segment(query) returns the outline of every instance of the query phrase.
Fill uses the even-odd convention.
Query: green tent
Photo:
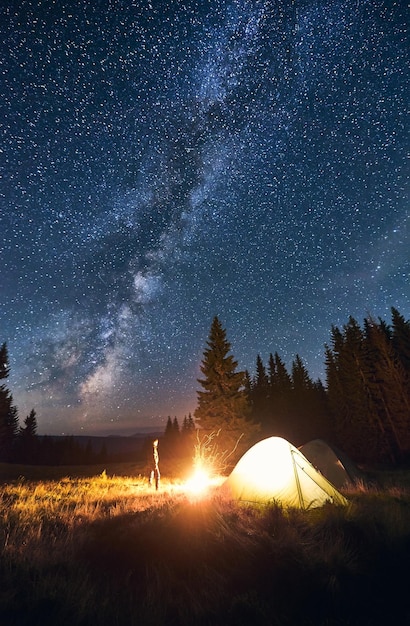
[[[243,455],[221,488],[225,495],[244,502],[261,503],[275,501],[286,507],[295,507],[305,509],[322,506],[327,502],[343,505],[347,504],[347,500],[338,491],[325,477],[317,471],[299,450],[283,438],[277,437],[270,437],[258,442]]]
[[[330,444],[320,439],[315,439],[299,447],[300,452],[311,462],[314,467],[334,485],[338,489],[351,486],[358,482],[365,482],[365,476],[348,456]]]

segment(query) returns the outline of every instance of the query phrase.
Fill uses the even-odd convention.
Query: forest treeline
[[[196,421],[206,432],[224,427],[232,432],[231,441],[244,429],[245,422],[259,427],[259,432],[250,433],[249,441],[269,436],[282,436],[297,446],[317,438],[325,439],[337,446],[358,462],[401,464],[410,462],[410,323],[393,307],[390,325],[380,319],[365,318],[362,327],[352,316],[342,328],[332,326],[330,342],[325,347],[325,382],[312,380],[300,356],[296,355],[289,371],[277,352],[271,353],[265,363],[259,354],[256,358],[255,374],[238,372],[223,328],[216,317],[213,322],[201,368],[204,378],[198,381],[203,389],[198,392],[198,406],[195,412]]]
[[[322,438],[336,445],[358,462],[401,464],[410,462],[410,323],[393,307],[390,325],[381,319],[366,318],[361,326],[352,316],[342,328],[332,326],[329,344],[325,346],[325,382],[312,379],[300,356],[296,355],[289,370],[277,352],[271,352],[265,362],[260,354],[256,355],[255,372],[239,371],[224,330],[218,318],[214,317],[201,366],[202,378],[198,380],[202,388],[198,393],[198,404],[193,417],[189,414],[180,426],[177,417],[169,418],[160,444],[164,452],[177,456],[189,455],[195,443],[194,433],[213,433],[223,431],[225,448],[231,449],[242,435],[246,435],[238,448],[239,452],[244,451],[248,445],[266,436],[282,436],[298,447],[311,439]],[[96,451],[90,446],[83,448],[72,438],[56,441],[51,438],[38,436],[36,414],[33,408],[21,427],[12,394],[4,382],[10,372],[6,343],[0,347],[0,454],[0,461],[50,464],[100,462],[109,461],[106,450]]]
[[[313,381],[298,354],[288,372],[278,353],[270,354],[266,367],[258,354],[256,362],[256,373],[252,378],[247,374],[247,388],[250,401],[252,419],[261,423],[263,434],[283,436],[298,446],[316,438],[328,439],[358,461],[399,463],[410,460],[410,323],[393,307],[391,324],[370,318],[365,319],[362,327],[352,316],[342,328],[332,326],[330,343],[325,348],[325,385],[319,380]]]

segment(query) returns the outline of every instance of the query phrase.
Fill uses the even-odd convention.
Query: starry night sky
[[[392,305],[408,320],[410,313],[409,211],[405,159],[409,144],[406,111],[408,101],[407,2],[374,0],[174,0],[85,0],[76,2],[64,0],[4,0],[0,8],[0,264],[0,342],[7,341],[12,371],[8,383],[22,420],[34,406],[40,433],[127,433],[146,426],[164,426],[168,415],[182,417],[195,409],[200,363],[213,316],[218,314],[240,368],[254,372],[258,352],[266,364],[270,352],[277,351],[289,368],[297,352],[303,359],[312,378],[324,377],[324,344],[330,340],[331,324],[342,326],[352,314],[361,324],[367,313],[390,322]]]

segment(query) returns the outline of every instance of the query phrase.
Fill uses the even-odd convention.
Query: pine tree
[[[273,388],[275,382],[276,372],[276,366],[274,357],[272,353],[271,352],[269,356],[268,367],[268,382],[271,389]]]
[[[268,386],[268,377],[266,373],[266,369],[263,363],[261,356],[258,353],[256,361],[256,369],[255,386],[260,388],[266,390]]]
[[[181,432],[185,435],[186,434],[190,434],[195,431],[195,425],[191,414],[190,412],[188,416],[184,416],[183,424]]]
[[[272,384],[274,391],[276,391],[279,397],[285,400],[288,396],[292,389],[292,383],[291,378],[281,357],[280,357],[276,351],[274,355],[275,371],[275,375]]]
[[[34,409],[32,409],[29,415],[25,418],[24,423],[25,427],[20,427],[20,434],[26,439],[30,439],[30,440],[35,438],[37,434],[37,424],[36,413]]]
[[[261,424],[263,430],[265,429],[269,418],[269,379],[261,357],[258,353],[256,360],[256,373],[251,385],[251,394],[252,416],[255,421]]]
[[[4,461],[8,461],[12,460],[13,449],[18,433],[18,416],[17,409],[14,405],[12,395],[5,384],[0,384],[0,459]],[[8,378],[9,373],[9,365],[7,345],[4,342],[0,349],[0,380]]]
[[[175,415],[174,418],[172,422],[172,431],[174,435],[174,436],[177,440],[180,434],[180,429],[177,417]]]
[[[173,428],[172,420],[170,416],[168,416],[166,426],[164,435],[166,439],[168,439],[172,438]]]
[[[190,432],[194,432],[195,430],[195,423],[191,413],[189,413],[188,417],[187,428]]]
[[[172,418],[168,416],[163,440],[161,448],[163,457],[166,456],[176,457],[180,455],[185,439],[185,432],[183,428],[181,429],[179,425],[178,418],[175,416]]]
[[[325,438],[329,435],[331,425],[327,413],[326,393],[320,380],[314,382],[310,377],[307,369],[299,355],[296,356],[292,364],[292,372],[291,376],[292,384],[292,394],[291,399],[292,409],[291,422],[290,426],[293,436],[292,442],[296,445],[300,445],[312,439]]]
[[[197,391],[198,399],[198,406],[195,412],[195,418],[201,428],[212,431],[221,427],[231,420],[245,417],[247,412],[246,400],[243,392],[243,388],[245,380],[244,373],[235,371],[238,364],[230,354],[231,346],[226,337],[226,332],[222,327],[219,320],[216,316],[213,321],[200,369],[205,378],[197,379],[204,390]]]
[[[409,435],[409,417],[410,399],[407,384],[407,378],[395,332],[382,319],[378,323],[370,318],[364,321],[364,331],[352,316],[342,332],[336,328],[332,328],[333,349],[326,348],[327,392],[329,403],[334,419],[338,445],[352,456],[360,460],[378,461],[389,458],[393,463],[404,457],[408,452],[410,446]],[[404,320],[400,320],[397,313],[395,322],[404,324],[402,330],[406,331]]]
[[[266,435],[280,436],[292,440],[292,434],[289,424],[289,419],[291,414],[292,384],[291,378],[282,359],[276,351],[273,356],[272,353],[269,358],[268,374],[269,384],[269,420],[267,426]]]
[[[180,444],[181,454],[192,459],[194,455],[195,449],[195,424],[193,419],[191,413],[187,417],[185,414],[182,427],[180,431]]]
[[[248,370],[245,370],[244,375],[244,391],[246,398],[250,414],[253,415],[253,407],[252,388],[253,382],[250,374]]]
[[[195,419],[203,434],[220,433],[218,446],[227,450],[233,450],[238,440],[242,437],[241,450],[246,441],[253,436],[257,429],[249,420],[249,406],[244,388],[245,380],[244,372],[236,370],[238,363],[230,353],[231,346],[227,339],[225,330],[216,316],[212,323],[201,366],[202,378],[198,380],[203,389],[198,391],[198,405],[195,411]]]
[[[33,408],[24,421],[24,427],[20,427],[17,438],[17,442],[16,457],[19,462],[26,463],[32,463],[36,462],[38,449],[37,425],[36,414],[35,410]]]
[[[343,328],[343,332],[336,327],[332,327],[332,357],[327,349],[327,368],[327,385],[329,403],[335,423],[335,432],[338,445],[354,458],[363,459],[372,457],[374,451],[369,448],[373,441],[372,436],[372,427],[369,414],[372,410],[367,389],[364,336],[359,324],[354,318],[350,317],[348,322]]]
[[[366,337],[367,359],[367,370],[368,388],[374,410],[372,415],[375,427],[383,437],[383,442],[392,459],[396,461],[403,460],[410,452],[410,398],[406,386],[406,375],[403,363],[396,354],[393,346],[392,335],[386,332],[386,325],[382,321],[378,324],[369,317],[364,324]]]
[[[305,392],[312,389],[313,383],[310,377],[306,367],[303,362],[300,356],[297,353],[294,360],[292,363],[292,370],[291,376],[292,384],[292,388],[294,392],[299,393]]]
[[[292,387],[291,402],[291,409],[289,423],[289,429],[291,433],[290,439],[294,445],[300,445],[307,442],[310,438],[309,423],[314,419],[313,400],[313,384],[308,373],[307,369],[298,353],[292,363],[291,374]]]
[[[397,356],[400,360],[403,366],[408,382],[410,382],[410,320],[406,321],[402,315],[394,308],[391,309],[392,315],[392,342],[393,348]]]
[[[339,328],[332,326],[331,331],[332,347],[325,346],[326,385],[327,391],[327,398],[331,415],[335,424],[335,437],[339,445],[343,445],[343,436],[339,433],[343,428],[343,423],[349,411],[348,402],[348,398],[345,393],[344,387],[343,374],[340,363],[344,343],[343,336]]]

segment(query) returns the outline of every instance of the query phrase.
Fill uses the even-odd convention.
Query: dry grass
[[[364,626],[406,621],[410,616],[406,600],[407,572],[410,553],[410,497],[408,491],[397,484],[383,490],[361,486],[348,494],[348,507],[327,506],[310,511],[284,510],[277,506],[251,507],[223,500],[215,490],[203,499],[191,499],[178,480],[162,480],[160,492],[151,491],[143,475],[126,476],[101,474],[85,477],[62,477],[57,480],[16,480],[3,484],[0,490],[0,624],[9,626],[64,625],[76,626],[189,625],[259,625],[339,626],[347,624]]]

